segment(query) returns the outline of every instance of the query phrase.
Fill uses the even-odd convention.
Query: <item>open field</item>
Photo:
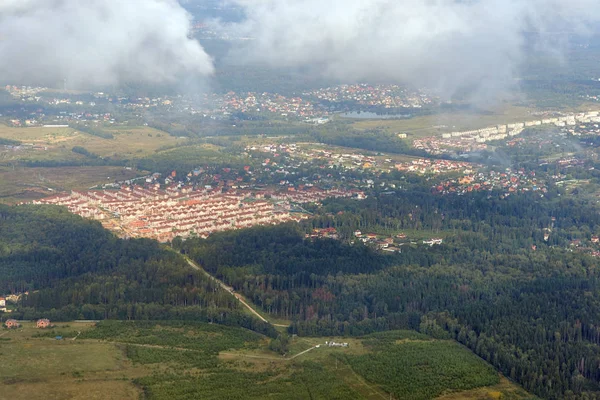
[[[134,178],[143,173],[118,167],[99,166],[95,167],[77,167],[27,168],[26,167],[0,167],[0,202],[11,203],[39,198],[53,194],[54,192],[76,190],[85,190],[97,185]]]
[[[389,399],[390,395],[384,388],[406,388],[408,396],[394,398],[413,399],[435,398],[410,389],[414,383],[437,379],[436,387],[441,387],[443,400],[465,399],[523,399],[534,398],[504,378],[498,379],[492,369],[466,349],[451,341],[438,341],[412,331],[387,332],[364,338],[292,337],[287,355],[283,356],[268,349],[269,339],[245,329],[195,322],[128,322],[111,321],[98,324],[58,323],[54,329],[43,331],[35,329],[32,321],[16,331],[1,330],[0,355],[13,361],[4,368],[0,386],[0,392],[16,399],[68,398],[79,399],[136,399],[143,393],[147,399],[219,399],[226,398],[261,399],[267,397],[275,399]],[[357,361],[381,360],[381,351],[395,355],[400,347],[405,354],[403,358],[392,357],[383,367],[390,381],[380,384]],[[481,380],[482,375],[495,384],[456,392],[456,382]],[[349,347],[328,347],[325,341],[347,342]],[[447,358],[465,361],[464,366],[449,362]],[[444,390],[448,372],[454,381]],[[55,335],[62,335],[65,340],[54,340]],[[412,370],[404,370],[403,364],[411,365]],[[422,363],[410,364],[418,358]],[[79,338],[72,340],[80,332]]]
[[[131,363],[115,344],[74,340],[70,337],[65,336],[64,340],[36,337],[43,332],[35,328],[33,322],[24,323],[22,328],[11,331],[1,331],[3,336],[0,342],[0,354],[3,360],[11,360],[3,364],[0,382],[0,392],[3,398],[20,399],[139,399],[140,391],[131,380],[146,373],[143,369],[133,367]],[[85,331],[91,328],[92,324],[70,323],[68,327],[58,328],[55,332],[64,332]]]
[[[112,139],[103,138],[74,130],[70,128],[47,128],[39,127],[17,128],[0,125],[0,138],[16,140],[22,143],[37,146],[37,149],[5,150],[0,151],[0,162],[19,160],[74,160],[82,158],[71,151],[73,147],[80,146],[99,156],[124,159],[139,158],[153,154],[157,150],[164,147],[172,146],[186,142],[188,138],[176,138],[164,132],[148,127],[129,127],[117,129],[105,129],[104,131],[113,135]]]
[[[527,400],[534,400],[539,398],[528,393],[523,389],[515,384],[514,384],[504,377],[500,377],[500,383],[494,386],[477,388],[472,390],[446,394],[437,398],[437,400],[516,400],[520,399]]]

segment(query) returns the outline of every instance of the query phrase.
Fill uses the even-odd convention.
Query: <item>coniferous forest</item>
[[[175,253],[161,248],[155,241],[143,239],[135,240],[121,240],[102,228],[99,223],[85,220],[57,207],[20,206],[16,207],[0,206],[0,291],[4,293],[30,293],[22,297],[18,309],[12,316],[25,319],[47,318],[64,321],[79,319],[87,320],[106,319],[133,320],[189,320],[204,321],[244,327],[272,336],[276,335],[272,327],[249,316],[240,309],[238,303],[215,283],[200,272],[189,269],[183,259]]]

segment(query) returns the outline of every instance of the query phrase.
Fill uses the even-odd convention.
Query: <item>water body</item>
[[[405,119],[412,118],[412,114],[379,114],[372,112],[360,112],[355,111],[342,113],[339,115],[344,118],[361,119]]]

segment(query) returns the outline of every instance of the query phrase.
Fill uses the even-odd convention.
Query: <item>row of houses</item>
[[[53,326],[50,321],[49,319],[39,319],[36,323],[36,327],[39,329],[44,329],[49,328]],[[14,319],[7,319],[9,320],[5,321],[4,326],[8,329],[16,329],[20,327],[22,327],[21,326],[20,322]]]

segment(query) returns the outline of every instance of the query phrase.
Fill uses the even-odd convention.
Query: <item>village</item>
[[[259,145],[248,145],[245,150],[250,153],[271,153],[276,157],[283,153],[302,160],[321,161],[331,167],[341,168],[345,170],[355,171],[370,170],[384,172],[390,172],[394,170],[425,175],[430,174],[434,175],[458,172],[468,174],[472,173],[478,166],[468,162],[452,160],[418,158],[402,161],[391,155],[382,156],[365,154],[361,151],[335,147],[317,143],[285,144],[270,143]]]
[[[420,90],[411,90],[407,88],[396,85],[382,85],[355,84],[351,85],[342,85],[304,92],[303,95],[320,102],[337,103],[351,102],[357,105],[369,107],[396,108],[419,108],[437,102],[437,99]]]
[[[464,176],[459,178],[447,180],[431,188],[434,194],[454,194],[463,195],[472,192],[497,190],[501,192],[501,196],[508,196],[512,194],[524,192],[540,192],[542,196],[547,192],[546,184],[543,179],[538,179],[534,171],[528,172],[523,169],[515,170],[507,168],[503,171],[482,171]]]
[[[8,85],[3,88],[13,97],[26,104],[33,104],[69,107],[69,111],[53,112],[49,109],[40,108],[32,111],[25,117],[9,119],[12,126],[38,126],[46,124],[67,123],[78,121],[115,124],[117,121],[111,113],[103,109],[108,105],[130,112],[165,111],[221,119],[226,118],[234,114],[244,113],[297,120],[314,124],[323,124],[329,122],[338,105],[351,103],[356,106],[390,108],[419,108],[434,103],[435,99],[418,90],[411,90],[395,85],[377,85],[358,84],[354,85],[343,85],[319,89],[292,96],[266,92],[249,92],[205,93],[194,96],[180,96],[135,97],[121,96],[104,92],[97,92],[82,94],[57,93],[43,87],[20,86]]]

